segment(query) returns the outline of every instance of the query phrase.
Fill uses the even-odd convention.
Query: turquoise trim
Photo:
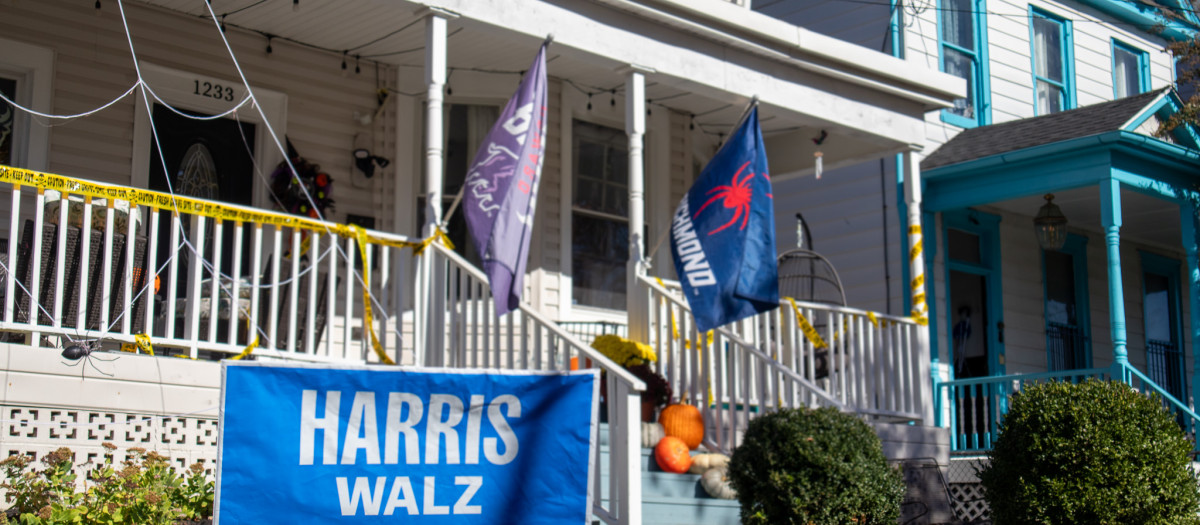
[[[1197,218],[1196,199],[1187,199],[1180,203],[1181,241],[1186,253],[1187,272],[1186,276],[1189,307],[1188,332],[1190,336],[1193,363],[1192,396],[1193,400],[1200,400],[1200,249],[1197,234],[1200,229]]]
[[[971,61],[971,83],[972,89],[968,96],[972,101],[975,109],[974,118],[958,115],[947,109],[941,110],[940,115],[942,122],[964,128],[970,128],[991,124],[990,71],[988,52],[986,9],[986,0],[971,0],[972,9],[973,49],[965,48],[944,40],[941,13],[945,12],[942,0],[938,0],[937,30],[939,49],[939,70],[945,73],[945,50],[949,49],[967,56]]]
[[[922,219],[922,223],[925,227],[923,231],[928,232],[927,237],[922,240],[925,251],[925,273],[927,277],[925,281],[929,323],[928,327],[931,362],[936,366],[931,366],[931,373],[934,374],[936,384],[937,365],[940,361],[938,339],[939,329],[936,286],[936,282],[934,270],[936,257],[938,253],[938,244],[935,214],[924,210]]]
[[[1150,79],[1149,62],[1149,56],[1147,52],[1136,47],[1113,38],[1110,43],[1113,86],[1114,98],[1120,98],[1118,91],[1118,86],[1122,84],[1121,79],[1117,79],[1117,51],[1122,50],[1135,56],[1137,60],[1138,88],[1137,93],[1128,93],[1124,96],[1129,96],[1146,92],[1149,88]]]
[[[987,311],[989,315],[986,331],[988,344],[988,375],[1003,375],[1006,369],[1004,343],[998,327],[1003,321],[1003,296],[1001,254],[999,231],[1000,216],[971,209],[963,209],[943,212],[943,226],[940,233],[943,244],[948,242],[947,230],[955,229],[979,235],[982,264],[974,264],[950,259],[948,246],[944,247],[946,256],[944,281],[946,285],[944,295],[947,306],[947,327],[953,326],[954,305],[950,303],[952,295],[950,271],[959,271],[985,277]],[[955,360],[953,344],[950,344],[949,355],[952,364]],[[951,368],[951,377],[955,378],[955,371]]]
[[[1134,26],[1147,34],[1175,41],[1181,41],[1188,40],[1200,30],[1200,26],[1197,22],[1190,6],[1182,8],[1190,15],[1188,22],[1182,21],[1174,17],[1163,17],[1151,3],[1145,3],[1126,0],[1078,0],[1081,4],[1098,10]]]
[[[889,0],[890,9],[889,26],[889,30],[891,38],[892,52],[892,56],[903,59],[905,55],[903,25],[901,19],[902,11],[899,7],[899,0]]]
[[[1076,107],[1073,35],[1071,20],[1058,16],[1029,4],[1028,11],[1029,21],[1030,54],[1033,91],[1033,101],[1034,115],[1039,116],[1037,94],[1037,86],[1039,81],[1058,87],[1062,92],[1061,110],[1065,111]],[[1062,54],[1060,58],[1063,66],[1061,82],[1055,81],[1040,73],[1037,68],[1034,31],[1034,26],[1033,22],[1037,17],[1054,22],[1059,25],[1060,46]]]
[[[1124,307],[1122,268],[1119,249],[1120,229],[1122,224],[1120,194],[1121,184],[1118,180],[1110,178],[1099,183],[1102,223],[1105,233],[1108,267],[1108,288],[1111,338],[1113,346],[1114,374],[1124,373],[1120,368],[1128,365],[1127,336]]]
[[[1075,291],[1076,315],[1076,324],[1080,327],[1083,344],[1083,351],[1086,361],[1082,368],[1091,368],[1093,364],[1092,347],[1090,329],[1090,301],[1088,292],[1087,251],[1087,237],[1074,234],[1068,234],[1068,239],[1060,251],[1071,256]],[[1045,263],[1045,251],[1041,251],[1042,261],[1043,307],[1046,338],[1047,370],[1053,370],[1052,356],[1050,350],[1051,342],[1048,310],[1049,302],[1047,286],[1048,282]]]
[[[923,173],[926,189],[923,209],[935,212],[981,205],[1004,200],[1093,185],[1114,178],[1128,184],[1132,189],[1173,199],[1183,198],[1197,194],[1191,189],[1196,173],[1200,171],[1200,152],[1143,135],[1124,131],[1114,131],[1106,133],[1039,146],[929,170]]]

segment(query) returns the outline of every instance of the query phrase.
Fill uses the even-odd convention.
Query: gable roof
[[[1170,88],[1164,88],[1129,97],[1057,113],[964,130],[924,159],[921,164],[922,171],[1047,144],[1124,129],[1133,119],[1141,114]]]

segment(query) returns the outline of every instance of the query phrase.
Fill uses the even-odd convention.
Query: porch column
[[[626,291],[626,303],[628,330],[628,337],[634,341],[649,342],[648,303],[641,287],[639,277],[646,271],[643,263],[645,222],[644,215],[644,136],[646,124],[645,89],[645,69],[630,65],[626,70],[626,114],[625,119],[628,142],[629,234]]]
[[[1100,183],[1100,197],[1102,225],[1105,235],[1108,263],[1108,280],[1110,311],[1110,327],[1114,358],[1112,375],[1114,379],[1125,380],[1124,365],[1128,364],[1128,355],[1126,346],[1127,338],[1125,320],[1122,272],[1119,249],[1121,222],[1120,182],[1111,178]]]
[[[453,13],[435,8],[428,8],[424,11],[426,32],[425,61],[426,104],[425,151],[425,223],[422,228],[423,235],[427,237],[433,235],[442,219],[443,155],[443,105],[447,66],[447,20],[457,17]],[[434,264],[431,253],[427,252],[420,258],[419,267],[420,279],[414,300],[425,304],[420,310],[424,313],[420,331],[425,332],[414,339],[414,354],[425,358],[417,360],[419,365],[443,366],[444,326],[442,318],[444,295],[433,291],[442,289],[444,273],[440,265]]]
[[[904,185],[905,200],[908,216],[909,263],[910,267],[911,316],[921,327],[917,332],[918,355],[912,357],[917,360],[920,372],[917,378],[926,378],[918,381],[919,391],[915,393],[919,409],[924,419],[924,424],[930,426],[934,425],[934,407],[930,366],[930,338],[925,289],[925,259],[923,250],[921,221],[922,215],[922,193],[920,171],[920,154],[914,151],[903,152],[905,170]]]
[[[1196,205],[1190,199],[1180,201],[1181,229],[1181,241],[1186,253],[1187,269],[1187,275],[1186,282],[1190,313],[1188,324],[1190,335],[1194,366],[1192,382],[1193,394],[1193,405],[1200,401],[1200,253],[1197,246],[1197,234],[1199,230]]]

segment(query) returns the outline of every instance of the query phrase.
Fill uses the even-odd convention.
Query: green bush
[[[72,453],[69,448],[61,448],[43,457],[41,470],[28,468],[31,460],[24,456],[12,456],[0,462],[5,478],[0,487],[6,491],[6,499],[10,506],[8,512],[0,515],[0,523],[7,523],[12,519],[23,525],[58,524],[62,523],[164,525],[206,519],[213,513],[214,484],[203,475],[203,468],[198,464],[192,465],[184,475],[177,475],[163,456],[137,448],[128,449],[128,459],[119,465],[114,465],[111,452],[117,447],[105,442],[106,454],[104,462],[90,469],[83,492],[77,491],[76,476],[73,472]]]
[[[904,486],[899,471],[888,466],[878,437],[870,427],[857,417],[828,408],[824,409],[790,409],[768,414],[751,421],[742,444],[733,453],[729,466],[729,476],[741,506],[742,523],[746,525],[798,524],[802,525],[891,524],[897,523]]]
[[[988,463],[979,473],[994,522],[998,524],[1200,524],[1200,490],[1188,456],[1192,448],[1178,424],[1161,405],[1159,400],[1142,395],[1120,382],[1087,381],[1081,384],[1051,382],[1030,387],[1011,398],[1011,408],[1002,424]]]

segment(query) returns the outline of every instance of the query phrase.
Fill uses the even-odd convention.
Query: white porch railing
[[[782,408],[830,406],[885,421],[918,421],[923,419],[923,399],[929,399],[930,382],[928,352],[919,342],[918,331],[922,328],[910,319],[824,304],[782,301],[780,308],[716,330],[709,335],[699,335],[690,310],[681,296],[678,283],[642,277],[650,303],[650,344],[658,350],[658,367],[680,397],[686,396],[699,407],[715,433],[705,436],[710,445],[727,452],[737,445],[752,416]]]
[[[3,266],[1,331],[19,334],[35,347],[46,344],[45,336],[60,336],[62,347],[74,342],[134,344],[147,336],[153,350],[196,358],[240,353],[257,338],[256,355],[311,360],[362,361],[368,358],[367,327],[378,333],[383,351],[398,360],[400,321],[391,317],[402,303],[395,280],[411,257],[400,250],[413,245],[403,236],[351,229],[343,225],[283,215],[252,208],[0,167],[0,176],[10,195],[0,203],[9,212],[8,247],[0,256]],[[364,268],[371,268],[372,327],[364,325]]]
[[[567,370],[584,367],[587,361],[605,372],[608,426],[594,428],[593,443],[603,442],[600,433],[606,431],[610,449],[608,469],[610,473],[606,499],[601,499],[602,468],[600,450],[594,450],[590,463],[593,514],[609,524],[641,523],[640,392],[646,388],[642,381],[524,303],[517,309],[497,319],[486,275],[450,249],[435,243],[424,254],[415,290],[429,294],[416,300],[416,324],[426,329],[417,331],[416,348],[426,350],[418,359],[423,365],[459,368],[477,367],[528,370]]]

